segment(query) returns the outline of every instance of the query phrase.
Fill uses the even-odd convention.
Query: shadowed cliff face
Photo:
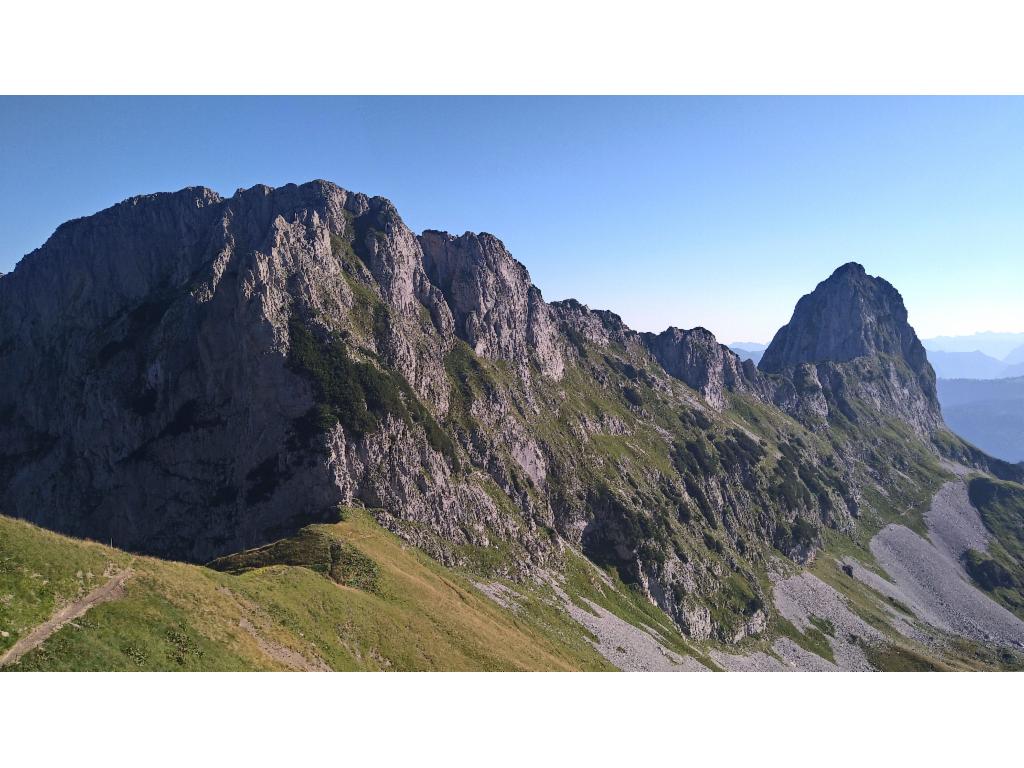
[[[884,481],[894,490],[906,479],[873,459],[896,448],[875,440],[870,456],[848,437],[884,418],[901,419],[922,435],[939,423],[932,376],[895,289],[854,266],[843,267],[801,303],[757,368],[741,361],[703,328],[639,335],[614,314],[569,300],[547,304],[523,267],[491,234],[410,233],[391,203],[319,181],[274,189],[260,185],[225,198],[203,188],[134,198],[90,217],[67,223],[0,282],[0,510],[61,531],[164,557],[202,561],[289,535],[311,521],[331,520],[340,504],[369,506],[380,523],[443,562],[495,576],[524,578],[564,566],[567,546],[616,571],[693,636],[733,641],[763,631],[767,615],[759,573],[779,554],[804,562],[820,544],[820,528],[849,529],[858,511],[859,485]],[[929,447],[922,441],[913,455],[924,462]],[[852,431],[826,429],[840,420]]]
[[[225,200],[205,188],[134,198],[96,215],[66,224],[0,282],[0,347],[5,375],[0,382],[2,507],[46,525],[165,556],[201,560],[285,533],[304,521],[329,519],[357,482],[368,495],[387,499],[384,480],[356,480],[387,468],[374,457],[375,443],[336,434],[312,452],[303,438],[317,391],[289,362],[290,323],[294,319],[322,335],[346,333],[401,376],[417,396],[443,414],[449,394],[442,361],[453,323],[439,291],[426,279],[416,241],[386,200],[346,192],[323,181],[298,187],[253,187]],[[379,433],[402,432],[390,445],[389,461],[400,467],[416,438],[386,420]],[[437,469],[437,486],[444,487],[445,471]]]
[[[942,424],[936,392],[935,374],[927,360],[925,350],[907,319],[907,311],[899,292],[883,279],[867,275],[861,264],[850,263],[840,267],[811,293],[800,299],[789,323],[779,330],[763,355],[758,367],[763,372],[782,375],[792,380],[803,394],[805,403],[820,394],[820,412],[827,418],[830,407],[856,422],[858,405],[865,405],[879,412],[896,415],[924,436]]]

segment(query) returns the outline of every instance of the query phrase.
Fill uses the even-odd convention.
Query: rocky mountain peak
[[[513,258],[499,239],[487,233],[466,233],[457,237],[444,232],[427,230],[419,237],[424,268],[432,283],[441,290],[453,315],[457,335],[469,344],[477,354],[494,359],[506,359],[525,371],[532,359],[546,376],[559,378],[565,365],[557,341],[557,328],[549,306],[545,303],[540,291],[532,284],[526,267]]]
[[[941,424],[934,374],[921,343],[908,320],[908,313],[900,293],[884,279],[868,275],[862,265],[853,262],[842,265],[798,302],[789,323],[780,329],[763,355],[758,368],[765,373],[781,374],[800,384],[797,389],[804,392],[804,400],[816,400],[814,410],[826,417],[837,407],[847,418],[857,421],[857,410],[852,404],[854,400],[865,403],[877,413],[896,416],[923,435]]]
[[[139,549],[197,560],[274,535],[269,531],[298,515],[310,520],[329,517],[336,504],[358,492],[381,503],[390,489],[360,474],[386,434],[405,449],[424,438],[411,417],[382,424],[372,437],[315,426],[317,451],[306,451],[309,413],[319,390],[295,370],[296,337],[318,351],[343,338],[352,357],[338,363],[350,382],[368,391],[372,408],[384,386],[394,402],[416,400],[443,414],[450,393],[442,359],[451,342],[451,316],[439,291],[427,280],[418,243],[388,200],[349,192],[324,180],[300,185],[254,186],[225,198],[203,187],[131,198],[100,213],[62,225],[42,247],[25,257],[0,285],[0,357],[6,374],[0,382],[0,506],[58,524],[62,530],[112,540]],[[209,511],[202,522],[193,513],[198,507]],[[371,370],[386,369],[384,385]],[[141,521],[130,510],[150,510]]]
[[[745,368],[738,356],[724,345],[719,343],[713,333],[701,326],[687,330],[671,327],[659,334],[646,333],[642,335],[645,344],[662,367],[671,375],[681,380],[702,394],[711,406],[720,410],[726,405],[725,391],[741,388],[744,381],[757,375],[751,364]]]
[[[860,357],[881,354],[902,358],[916,371],[927,365],[924,349],[907,319],[907,312],[900,293],[884,279],[868,275],[862,265],[852,262],[841,266],[798,302],[790,322],[779,330],[762,357],[759,367],[763,371],[775,373],[802,363],[843,362]]]

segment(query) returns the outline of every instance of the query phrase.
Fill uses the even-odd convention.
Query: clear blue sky
[[[0,271],[8,271],[66,219],[87,215],[135,194],[206,185],[226,195],[259,182],[274,185],[326,177],[344,187],[391,198],[412,230],[489,231],[502,238],[548,299],[575,297],[593,307],[613,309],[640,331],[704,325],[725,341],[767,341],[789,317],[795,301],[840,264],[853,259],[894,283],[905,296],[913,323],[922,336],[1024,330],[1024,99],[880,99],[288,98],[0,99]]]

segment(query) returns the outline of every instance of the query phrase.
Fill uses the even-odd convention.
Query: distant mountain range
[[[1004,362],[1011,365],[1019,367],[1019,366],[1024,365],[1024,344],[1014,350],[1004,358]]]
[[[735,342],[728,347],[739,356],[741,360],[751,360],[754,364],[758,364],[767,346],[764,344],[753,342]]]
[[[991,333],[987,332],[957,337],[947,336],[921,340],[938,378],[945,379],[994,379],[1024,376],[1024,333]],[[743,360],[750,360],[758,365],[767,345],[754,342],[734,342],[728,347]]]
[[[960,352],[933,351],[929,350],[927,354],[939,378],[950,379],[958,378],[989,379],[1007,378],[1024,375],[1024,362],[1013,364],[992,357],[980,351]]]
[[[1003,333],[984,332],[961,336],[944,336],[922,339],[922,343],[928,351],[961,352],[979,351],[991,357],[1005,361],[1012,354],[1019,356],[1011,362],[1024,362],[1024,332],[1014,333]]]
[[[1008,334],[983,333],[960,337],[939,337],[922,341],[937,377],[945,379],[963,378],[978,379],[994,379],[1024,376],[1024,334]]]
[[[958,434],[991,454],[1007,461],[1024,461],[1024,333],[995,333],[988,332],[964,336],[947,336],[921,340],[938,380],[938,395],[946,423]]]
[[[1024,377],[989,380],[965,379],[938,380],[938,394],[946,423],[958,434],[992,455],[1014,463],[1024,461]]]

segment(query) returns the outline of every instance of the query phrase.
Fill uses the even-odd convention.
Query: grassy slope
[[[248,670],[328,667],[341,670],[607,669],[611,666],[590,647],[586,632],[561,610],[548,587],[507,584],[520,607],[512,614],[478,593],[461,574],[445,568],[380,528],[364,510],[350,510],[343,523],[310,527],[286,543],[287,559],[296,559],[293,543],[309,539],[339,543],[364,564],[372,563],[373,580],[365,579],[365,569],[344,571],[340,577],[365,585],[362,589],[336,584],[329,575],[303,566],[275,564],[243,570],[271,559],[260,551],[224,559],[239,572],[235,573],[135,556],[92,542],[78,541],[0,516],[0,628],[11,636],[0,639],[0,651],[6,650],[23,634],[50,616],[56,607],[103,583],[108,568],[133,568],[124,598],[98,606],[23,657],[16,670]],[[822,552],[811,571],[845,595],[852,609],[888,636],[892,644],[866,649],[873,664],[891,670],[999,668],[1007,664],[990,649],[962,641],[941,657],[897,635],[882,607],[885,599],[866,586],[843,576],[830,552]],[[569,554],[564,588],[581,608],[590,599],[633,625],[654,627],[669,648],[714,668],[705,648],[684,639],[664,614],[608,569],[604,580],[585,558]],[[829,659],[828,627],[802,634],[777,619],[768,635],[743,641],[744,650],[768,650],[775,635],[790,636],[808,650]]]
[[[1005,607],[1024,619],[1024,486],[1017,483],[996,480],[985,476],[975,476],[969,483],[970,499],[981,515],[986,527],[994,537],[986,552],[971,551],[967,555],[965,564],[968,571],[977,584]]]
[[[554,614],[541,621],[527,612],[515,616],[480,594],[462,576],[438,564],[381,529],[367,513],[353,509],[342,524],[315,527],[316,531],[346,544],[377,564],[374,592],[338,585],[325,576],[301,566],[273,565],[234,575],[196,566],[137,557],[94,543],[73,540],[15,520],[0,517],[0,628],[10,636],[0,639],[0,651],[8,649],[20,636],[49,617],[58,604],[74,599],[102,582],[108,566],[134,568],[123,599],[100,605],[23,657],[15,668],[63,670],[222,670],[285,669],[294,664],[342,669],[463,670],[538,669],[608,669],[608,664],[587,644],[583,630]]]

